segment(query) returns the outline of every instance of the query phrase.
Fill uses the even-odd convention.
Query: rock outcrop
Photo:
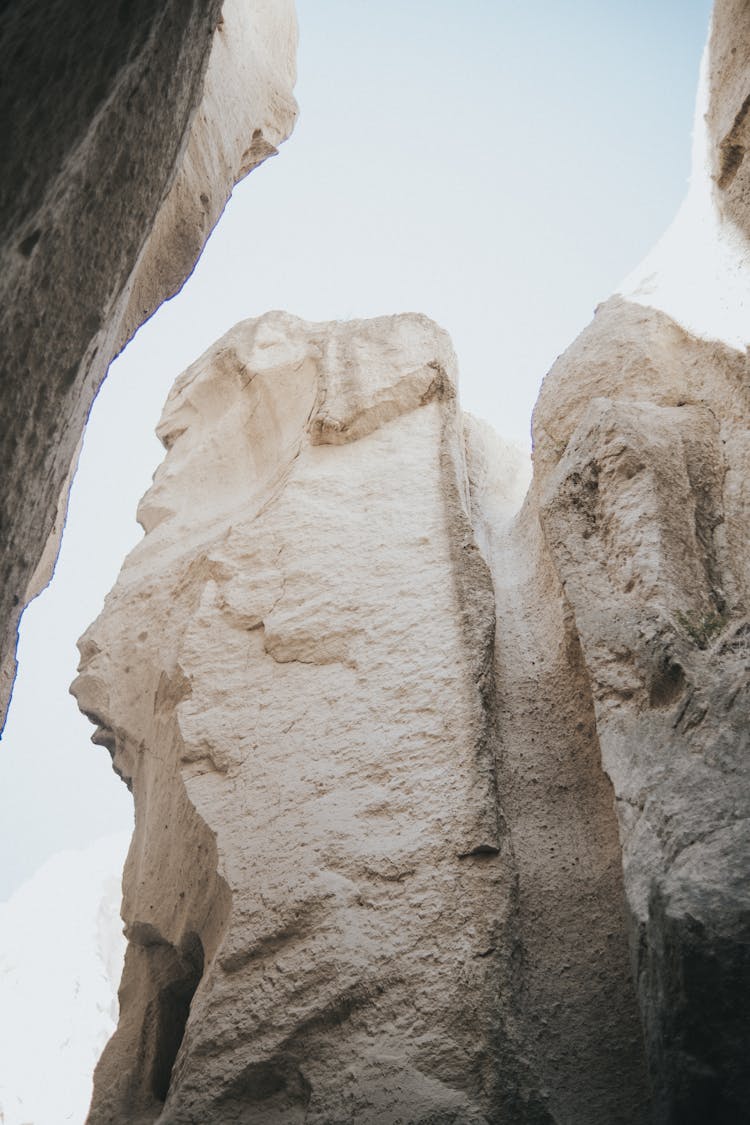
[[[191,271],[236,181],[272,153],[290,132],[297,112],[292,93],[296,28],[292,0],[252,3],[229,0],[171,0],[160,4],[106,0],[93,5],[74,0],[14,0],[0,12],[0,50],[3,79],[0,96],[4,162],[0,185],[0,331],[3,347],[2,395],[0,399],[0,532],[2,539],[0,614],[0,730],[14,679],[17,622],[24,607],[48,581],[54,563],[79,443],[90,405],[113,357],[160,303],[177,291]]]
[[[750,880],[747,863],[750,846],[750,717],[747,529],[750,524],[750,444],[747,355],[715,342],[696,339],[661,313],[615,298],[599,309],[593,323],[555,366],[545,382],[534,416],[535,480],[531,503],[537,506],[546,545],[573,615],[590,686],[603,764],[613,783],[619,819],[634,965],[655,1092],[657,1122],[740,1121],[750,1108],[746,1052],[750,998]]]
[[[594,321],[551,369],[534,414],[534,484],[529,498],[571,614],[590,688],[602,762],[613,784],[620,830],[634,972],[659,1123],[737,1122],[750,1116],[746,1046],[750,1036],[750,759],[748,755],[750,636],[747,534],[750,523],[750,403],[746,306],[750,283],[750,167],[746,158],[750,96],[750,8],[747,3],[717,0],[696,114],[693,173],[689,195],[670,231],[627,289],[639,305],[616,296],[598,309]]]
[[[464,424],[455,397],[455,360],[445,333],[416,315],[320,326],[273,313],[238,326],[177,381],[159,427],[168,454],[138,512],[147,535],[129,557],[99,619],[81,641],[81,673],[73,689],[135,797],[136,829],[125,871],[126,958],[119,1028],[99,1064],[90,1121],[182,1121],[345,1122],[641,1122],[648,1095],[626,940],[622,876],[610,790],[598,761],[591,709],[580,659],[566,672],[575,644],[559,598],[537,629],[516,597],[527,578],[494,552],[493,537],[513,509],[520,469],[477,422]],[[495,583],[505,582],[504,615],[496,620]],[[513,629],[533,634],[522,649],[509,640]],[[559,709],[556,725],[538,736],[551,708]],[[540,691],[534,660],[549,661]]]
[[[707,116],[707,123],[711,141],[711,173],[720,210],[724,218],[735,224],[750,239],[750,96],[750,6],[746,0],[716,0],[709,44],[709,81],[710,97]]]
[[[126,959],[119,1026],[98,1067],[91,1122],[420,1123],[434,1125],[733,1125],[750,1117],[746,1048],[750,1032],[750,756],[749,375],[744,321],[721,342],[688,321],[701,304],[675,301],[674,317],[655,307],[669,288],[646,270],[630,294],[611,298],[547,376],[534,415],[534,479],[520,514],[514,515],[521,472],[500,439],[458,410],[455,359],[444,332],[416,314],[344,324],[309,324],[279,312],[239,325],[177,381],[159,427],[168,454],[139,510],[146,536],[128,558],[100,618],[84,636],[75,694],[135,797],[136,829],[125,871]],[[747,73],[748,5],[719,0],[704,72],[706,116],[689,203],[662,246],[663,258],[683,236],[724,242],[711,267],[711,327],[736,322],[748,258]],[[700,274],[700,259],[684,249],[671,273]]]

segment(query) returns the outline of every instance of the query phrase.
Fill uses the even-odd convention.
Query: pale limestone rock
[[[0,177],[0,336],[3,341],[3,392],[0,398],[0,528],[0,731],[14,680],[18,620],[25,606],[49,580],[57,554],[70,481],[88,411],[110,363],[137,329],[187,279],[236,182],[273,152],[290,133],[297,113],[294,99],[296,24],[293,0],[166,0],[158,5],[102,0],[95,5],[69,0],[52,8],[36,0],[17,0],[0,11],[0,54],[3,77],[0,117],[5,127],[5,165]]]
[[[560,588],[548,562],[525,564],[503,539],[527,473],[521,457],[457,409],[454,353],[445,334],[426,318],[411,315],[347,324],[309,324],[277,312],[236,327],[176,382],[158,430],[169,452],[138,512],[147,534],[128,559],[99,619],[82,640],[77,696],[134,793],[137,826],[125,874],[124,914],[129,939],[119,1027],[98,1068],[91,1122],[287,1122],[624,1123],[646,1122],[648,1094],[627,947],[619,851],[609,788],[600,768],[583,669],[566,665],[574,643]],[[542,565],[547,579],[529,605],[530,572]]]
[[[489,707],[494,619],[491,579],[471,532],[451,344],[431,322],[413,315],[345,325],[310,325],[280,313],[239,325],[177,381],[159,427],[169,453],[139,511],[148,535],[129,557],[101,617],[82,640],[82,671],[75,688],[81,707],[101,724],[98,738],[112,746],[115,767],[134,789],[137,827],[126,869],[124,914],[129,938],[120,1026],[97,1072],[91,1121],[232,1122],[254,1111],[259,1121],[485,1121],[496,1086],[493,1059],[498,938],[508,909],[512,874],[502,855]],[[177,1054],[191,993],[197,984],[184,1039]]]

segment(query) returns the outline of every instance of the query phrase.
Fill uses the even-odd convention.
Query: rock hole
[[[24,257],[28,258],[37,244],[41,236],[41,231],[36,229],[24,239],[23,239],[18,248],[20,252]]]
[[[500,850],[497,846],[489,844],[481,844],[468,851],[459,854],[458,859],[473,858],[485,858],[497,856]]]
[[[165,1101],[169,1090],[173,1069],[184,1035],[192,1001],[203,973],[204,965],[204,953],[202,944],[197,934],[191,933],[184,938],[179,951],[169,944],[159,946],[161,976],[164,982],[155,999],[154,1024],[153,1062],[151,1072],[151,1087],[154,1097],[161,1102]]]
[[[683,669],[679,663],[672,661],[667,661],[659,670],[651,682],[649,697],[650,706],[659,708],[670,706],[681,694],[685,686],[685,677]]]

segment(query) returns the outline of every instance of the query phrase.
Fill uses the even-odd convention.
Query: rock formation
[[[552,1121],[560,1104],[578,1122],[638,1121],[645,1084],[625,938],[619,853],[609,791],[573,698],[559,724],[573,739],[556,738],[555,808],[545,808],[517,744],[499,754],[495,657],[495,600],[484,527],[505,516],[518,467],[502,459],[480,425],[469,425],[470,466],[467,473],[452,351],[445,335],[424,317],[406,316],[342,325],[309,325],[282,313],[239,325],[176,383],[159,427],[168,454],[138,512],[147,534],[130,556],[100,618],[81,641],[82,666],[74,691],[134,793],[137,828],[126,868],[124,913],[129,940],[119,1029],[100,1063],[91,1122],[125,1120],[129,1112],[165,1122],[238,1121],[251,1105],[261,1121]],[[497,763],[517,784],[509,819],[498,791]],[[561,621],[550,662],[556,667],[570,643]],[[588,764],[586,776],[573,776],[578,757]],[[526,846],[541,828],[544,844]]]
[[[746,159],[750,146],[750,89],[748,83],[750,68],[750,6],[746,0],[716,0],[709,44],[709,79],[710,99],[708,107],[707,121],[711,144],[711,173],[718,205],[723,218],[735,224],[750,238],[750,160]]]
[[[634,971],[654,1092],[654,1118],[659,1123],[737,1122],[750,1116],[750,1081],[746,1060],[750,1004],[750,765],[748,757],[750,638],[747,530],[750,525],[750,445],[746,301],[750,286],[750,169],[746,160],[750,87],[750,6],[721,0],[716,4],[697,112],[693,178],[686,205],[632,292],[637,304],[615,297],[599,308],[593,322],[552,369],[542,389],[533,424],[535,479],[527,506],[537,512],[546,545],[572,616],[590,686],[603,765],[614,786],[622,849]],[[665,263],[666,285],[650,272]],[[675,319],[647,305],[651,300],[673,313]],[[724,332],[734,347],[709,338]],[[672,293],[678,269],[683,294]]]
[[[103,0],[95,5],[74,1],[12,0],[0,12],[0,54],[3,77],[0,100],[4,162],[0,183],[0,333],[3,344],[3,379],[0,412],[2,575],[0,602],[0,730],[14,678],[17,622],[24,607],[48,581],[54,562],[79,442],[90,405],[111,361],[137,328],[187,278],[236,181],[267,157],[290,133],[297,110],[292,95],[296,30],[292,0],[250,4],[235,0],[168,0],[158,5],[126,0]]]
[[[538,508],[545,542],[573,616],[590,685],[603,764],[614,785],[619,820],[635,972],[656,1098],[657,1122],[740,1121],[750,1105],[746,1052],[750,993],[750,880],[747,864],[750,836],[750,764],[747,723],[750,719],[747,530],[750,521],[748,356],[714,342],[697,340],[659,312],[613,298],[549,374],[534,415],[535,481],[532,502]]]
[[[534,414],[534,479],[520,514],[514,516],[522,471],[497,437],[458,409],[455,359],[444,332],[417,314],[344,324],[310,324],[278,312],[239,325],[177,380],[158,429],[168,453],[139,509],[146,537],[130,555],[100,617],[83,638],[75,694],[135,797],[136,829],[125,870],[126,958],[119,1025],[98,1066],[90,1122],[204,1122],[541,1125],[734,1125],[749,1118],[750,944],[749,587],[750,456],[747,349],[711,339],[648,303],[644,286],[630,299],[614,296],[549,373]],[[707,66],[705,154],[714,180],[704,200],[741,269],[750,222],[746,176],[748,4],[724,0],[717,5]]]

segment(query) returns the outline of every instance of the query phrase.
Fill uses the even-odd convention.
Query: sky
[[[315,321],[419,310],[449,330],[459,357],[462,404],[507,436],[527,441],[531,410],[545,372],[668,227],[687,190],[695,93],[710,11],[710,0],[429,0],[298,0],[300,32],[297,128],[278,154],[239,185],[188,284],[144,326],[115,364],[92,410],[54,581],[24,614],[19,652],[20,670],[0,755],[0,901],[8,897],[47,857],[64,848],[81,847],[132,824],[132,799],[111,770],[107,751],[89,744],[91,728],[67,692],[77,664],[76,640],[97,614],[127,552],[141,536],[134,511],[163,452],[152,433],[169,388],[179,372],[237,321],[278,307]]]

